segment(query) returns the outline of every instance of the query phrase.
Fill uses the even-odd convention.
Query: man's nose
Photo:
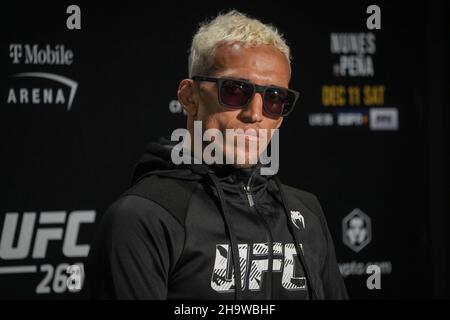
[[[257,122],[261,122],[263,119],[263,101],[261,93],[255,93],[251,100],[247,106],[247,107],[242,110],[240,114],[241,121],[246,122],[254,123]]]

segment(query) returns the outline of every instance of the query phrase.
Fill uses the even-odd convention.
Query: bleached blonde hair
[[[272,45],[283,53],[290,65],[291,58],[290,49],[283,37],[273,25],[265,24],[260,21],[235,10],[232,10],[224,14],[220,14],[212,20],[203,22],[194,36],[191,45],[189,57],[189,77],[196,75],[206,75],[210,72],[214,62],[214,57],[216,48],[227,43],[240,43],[245,47],[255,47],[265,44]]]

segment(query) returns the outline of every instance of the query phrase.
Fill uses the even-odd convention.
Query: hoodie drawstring
[[[215,175],[208,172],[208,176],[213,183],[217,191],[221,207],[222,207],[222,213],[227,232],[231,243],[231,250],[234,270],[235,276],[235,300],[242,300],[241,272],[237,241],[235,236],[231,229],[231,220],[229,214],[228,208],[225,202],[225,197],[222,188],[220,187],[220,183],[218,179]]]
[[[300,263],[304,270],[307,284],[309,293],[311,298],[317,301],[318,296],[312,284],[311,276],[302,251],[299,245],[299,239],[293,227],[289,211],[287,207],[287,203],[282,187],[281,183],[278,177],[274,176],[275,181],[278,187],[285,213],[287,216],[288,224],[290,231],[294,238],[294,243]]]
[[[231,251],[234,271],[235,275],[235,300],[242,300],[242,291],[241,279],[242,279],[237,241],[235,235],[232,231],[231,224],[231,220],[228,207],[225,201],[225,196],[221,187],[220,182],[216,176],[208,171],[207,175],[214,185],[216,189],[222,210],[221,210],[226,228],[226,231],[230,240]],[[287,201],[279,178],[275,174],[274,179],[278,187],[285,214],[286,213],[289,229],[294,238],[294,243],[299,261],[305,273],[305,276],[308,288],[309,295],[312,299],[317,300],[318,296],[312,284],[311,274],[307,265],[303,252],[300,247],[300,242],[297,234],[295,233],[287,205]]]

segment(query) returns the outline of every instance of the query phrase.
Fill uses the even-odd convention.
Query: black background
[[[178,82],[187,76],[187,58],[190,41],[200,21],[213,16],[220,10],[234,8],[275,26],[285,35],[293,54],[291,86],[302,93],[295,111],[284,123],[280,133],[280,176],[283,182],[316,194],[322,203],[335,244],[339,262],[392,261],[392,274],[382,276],[382,290],[367,290],[365,274],[345,278],[351,299],[429,298],[449,297],[448,256],[448,196],[449,192],[448,151],[449,94],[448,67],[448,6],[440,2],[376,2],[382,10],[382,29],[371,31],[376,34],[375,77],[337,78],[332,75],[332,64],[337,61],[330,52],[330,32],[366,32],[367,6],[375,3],[362,1],[331,3],[321,1],[296,3],[292,1],[233,1],[121,3],[78,3],[82,13],[82,30],[71,31],[66,28],[66,3],[51,2],[3,4],[1,9],[0,94],[1,159],[0,180],[0,229],[6,212],[61,210],[96,210],[98,222],[105,209],[128,186],[133,167],[148,142],[185,125],[185,115],[170,113],[168,104],[175,99]],[[321,87],[328,84],[380,84],[386,87],[385,106],[399,108],[399,131],[371,131],[366,128],[308,127],[308,113],[329,111],[321,105]],[[61,74],[77,81],[79,85],[71,111],[56,105],[7,105],[6,100],[13,73],[39,71]],[[10,43],[62,44],[74,51],[74,63],[70,66],[11,65],[8,48]],[[86,292],[36,295],[34,291],[44,274],[0,275],[0,298],[85,298]],[[372,219],[372,241],[357,254],[342,243],[342,219],[355,208],[363,210]],[[62,255],[60,242],[50,243],[47,258],[39,260],[7,261],[0,259],[0,266],[71,263],[85,259],[67,259]],[[81,227],[79,243],[89,243],[95,231],[95,224]]]

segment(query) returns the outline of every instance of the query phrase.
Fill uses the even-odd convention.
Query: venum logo
[[[305,223],[303,215],[298,211],[291,210],[290,212],[291,214],[291,219],[294,225],[300,230],[300,226],[302,226],[304,230],[305,228]]]
[[[360,251],[366,246],[370,243],[372,235],[371,228],[371,219],[364,212],[357,208],[355,208],[344,218],[342,224],[343,238],[343,242],[351,249],[356,252]]]
[[[268,270],[268,247],[267,243],[255,243],[253,244],[239,244],[238,247],[240,261],[241,275],[249,275],[241,277],[241,290],[260,291],[263,276]],[[296,257],[297,253],[293,243],[287,243],[283,245],[276,241],[273,245],[273,272],[282,272],[282,285],[284,289],[291,291],[306,290],[306,278],[302,272]],[[215,262],[211,280],[211,288],[220,293],[234,292],[235,288],[234,270],[228,244],[216,244],[216,251]],[[301,243],[300,245],[301,250],[303,250]]]

